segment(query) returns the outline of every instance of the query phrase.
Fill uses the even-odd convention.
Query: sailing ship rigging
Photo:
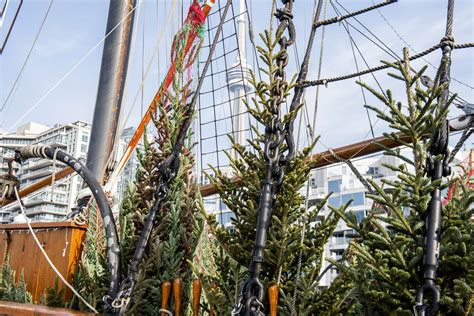
[[[441,180],[451,175],[449,163],[452,157],[448,149],[450,135],[454,132],[464,133],[456,147],[460,147],[472,133],[473,116],[471,104],[450,91],[451,74],[452,51],[473,48],[474,43],[456,43],[453,38],[454,0],[448,0],[446,29],[440,43],[415,54],[399,56],[384,44],[375,43],[390,54],[391,60],[371,68],[350,32],[355,30],[368,38],[366,34],[350,22],[355,21],[376,38],[374,34],[357,19],[370,12],[377,10],[389,25],[381,10],[395,5],[396,0],[387,0],[350,12],[338,1],[315,0],[306,48],[301,62],[296,47],[300,34],[295,22],[294,13],[297,2],[286,0],[272,8],[271,28],[261,37],[269,52],[256,45],[251,13],[248,1],[238,0],[238,13],[232,0],[191,1],[186,15],[182,13],[183,25],[174,37],[169,67],[121,158],[114,147],[121,124],[119,120],[124,94],[136,10],[142,1],[125,0],[110,4],[90,146],[85,165],[59,148],[43,145],[28,146],[17,151],[9,163],[21,163],[34,157],[62,161],[67,167],[30,186],[21,187],[12,173],[0,178],[0,206],[18,202],[23,212],[22,198],[75,173],[83,178],[87,187],[71,217],[75,221],[90,220],[91,208],[97,207],[105,230],[108,289],[103,298],[104,311],[114,314],[126,314],[133,299],[146,251],[154,239],[162,214],[167,212],[177,182],[187,185],[188,178],[183,176],[181,168],[191,152],[197,157],[195,172],[202,198],[212,198],[222,191],[224,175],[226,184],[238,189],[243,185],[243,175],[236,173],[236,167],[247,153],[263,157],[258,189],[259,195],[249,263],[232,307],[232,315],[276,315],[279,298],[281,271],[275,283],[266,284],[267,240],[274,220],[272,215],[292,167],[303,152],[310,155],[308,171],[338,163],[346,163],[374,196],[377,192],[351,163],[353,159],[417,142],[429,142],[430,146],[426,155],[427,175],[434,187],[426,211],[426,240],[423,250],[420,284],[413,304],[416,315],[435,315],[440,308],[440,291],[436,285],[442,224]],[[398,67],[406,71],[404,79],[416,81],[423,72],[409,67],[408,62],[423,58],[436,51],[442,51],[442,57],[436,78],[422,77],[421,81],[437,98],[440,118],[447,115],[450,104],[457,101],[465,114],[434,126],[418,140],[409,134],[393,133],[376,138],[374,124],[368,111],[366,89],[381,99],[391,98],[391,94],[383,90],[376,77],[375,72]],[[156,175],[150,201],[125,270],[121,267],[123,249],[120,245],[120,229],[107,198],[139,142],[147,143],[146,129],[150,122],[157,126],[164,119],[166,128],[176,128],[160,154],[160,162],[152,169]],[[361,83],[363,100],[370,127],[366,140],[313,154],[313,145],[327,146],[316,137],[316,127],[320,89],[338,82],[370,74],[381,89],[380,93]],[[348,35],[356,72],[325,77],[321,73],[326,32],[333,24],[339,24]],[[302,226],[300,248],[296,255],[297,269],[291,293],[285,293],[291,302],[289,309],[292,315],[299,314],[295,305],[300,291],[304,242],[307,223],[302,219],[295,222]],[[167,308],[172,283],[176,316],[180,314],[183,279],[178,276],[162,282],[162,307],[159,313],[170,313]],[[199,315],[202,280],[194,280],[186,286],[193,290],[193,314]],[[317,32],[321,30],[316,80],[312,77],[311,62]],[[298,76],[291,80],[288,69],[294,57]],[[308,179],[303,204],[305,212],[309,209],[309,183]],[[315,107],[310,108],[308,93],[315,86]],[[191,135],[194,129],[197,145],[193,150]],[[174,98],[178,99],[182,107],[175,107]],[[336,13],[335,17],[328,17],[328,11]],[[210,183],[203,183],[206,176],[211,178]],[[215,306],[210,306],[209,313],[214,313]],[[265,71],[262,60],[271,70]],[[379,112],[379,118],[383,118],[386,112]],[[362,58],[365,68],[358,63]]]

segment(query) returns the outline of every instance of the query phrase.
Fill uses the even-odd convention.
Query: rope
[[[455,44],[453,45],[453,49],[458,49],[469,48],[473,48],[474,46],[474,42],[469,42],[471,43]]]
[[[160,308],[162,309],[159,309],[158,313],[164,313],[170,316],[173,316],[172,312],[166,309]]]
[[[386,1],[363,9],[341,16],[337,16],[333,18],[327,20],[319,21],[313,24],[313,27],[316,28],[322,25],[327,25],[339,22],[346,19],[365,13],[396,2],[399,0],[388,0]]]
[[[18,187],[14,187],[16,198],[19,204],[21,212],[25,219],[29,230],[31,233],[35,241],[43,255],[46,260],[52,269],[66,286],[87,306],[90,310],[97,314],[99,313],[95,308],[86,301],[62,275],[53,263],[48,255],[44,249],[37,236],[31,225],[30,221],[27,216],[17,188]]]
[[[332,150],[334,149],[329,148],[328,150],[335,159],[340,162],[345,163],[347,164],[356,177],[364,186],[368,191],[371,195],[375,193],[372,188],[370,184],[367,181],[357,169],[350,160],[351,159],[344,159],[338,155]]]
[[[139,0],[135,7],[133,7],[127,15],[116,25],[96,44],[65,74],[61,78],[58,82],[51,87],[45,94],[24,113],[13,125],[9,127],[7,131],[11,131],[28,115],[48,96],[66,79],[73,73],[75,69],[81,65],[93,52],[96,48],[100,46],[111,33],[118,27],[141,5],[143,1]]]
[[[13,92],[16,86],[30,57],[32,52],[39,37],[43,29],[45,23],[48,16],[53,3],[53,0],[51,0],[44,17],[38,30],[36,34],[33,42],[31,47],[21,68],[3,104],[1,108],[0,107],[0,112],[2,112],[6,106],[7,103],[12,95]]]
[[[474,130],[474,129],[470,128],[469,130],[469,128],[465,130],[454,148],[451,153],[449,158],[448,163],[450,163],[454,160],[455,156],[459,151],[462,147],[467,139],[473,134]],[[471,126],[473,125],[471,122]]]
[[[55,184],[56,168],[57,154],[60,149],[59,147],[55,149],[53,156],[52,174],[51,185],[51,202],[53,202],[53,200]]]
[[[350,79],[356,77],[389,68],[392,66],[386,64],[385,64],[358,72],[336,77],[309,81],[304,81],[296,85],[303,88],[312,86],[323,85],[327,86],[327,84],[331,82],[335,82]],[[412,61],[421,58],[446,45],[445,41],[438,44],[424,51],[409,57],[409,60]],[[463,44],[452,44],[453,49],[474,48],[474,43],[465,43]],[[391,63],[399,64],[403,62],[403,60],[398,60]]]
[[[417,50],[414,49],[411,44],[407,42],[384,15],[381,10],[377,9],[378,12],[381,17],[398,38],[409,48],[416,54]],[[471,89],[474,89],[474,87],[461,81],[454,78],[450,78],[454,81],[467,87]],[[424,63],[425,62],[438,71],[438,67],[437,67],[427,59],[423,58]],[[372,2],[375,4],[373,0]]]
[[[350,31],[347,25],[347,20],[344,26],[345,29],[350,41],[351,49],[353,57],[356,70],[358,72],[360,71],[359,66],[354,47],[355,46],[360,54],[364,62],[369,69],[370,67],[367,63],[362,53],[358,47],[350,32]],[[375,137],[374,129],[371,118],[369,111],[367,107],[365,107],[365,109],[367,116],[370,128],[370,131],[373,139]],[[365,89],[361,86],[360,87],[363,99],[364,105],[364,106],[368,105],[365,93]],[[380,85],[374,74],[372,74],[378,85],[380,86]],[[361,81],[361,77],[359,76],[358,80]],[[381,93],[384,93],[383,89]]]
[[[303,254],[303,247],[306,229],[305,222],[303,222],[303,227],[302,227],[300,243],[301,248],[298,255],[297,270],[294,290],[291,305],[290,307],[291,315],[296,315],[296,302],[298,291],[298,287],[300,282],[300,278]],[[315,101],[313,118],[311,128],[310,136],[312,145],[316,137],[315,131],[317,115],[319,100],[319,85],[316,89]],[[321,36],[319,57],[318,64],[318,70],[317,74],[318,80],[321,76],[321,74],[323,59],[325,32],[327,26],[323,25]],[[317,9],[314,17],[315,21],[319,18],[322,2],[324,1],[324,18],[326,18],[328,5],[328,1],[320,0],[319,0]],[[309,177],[306,184],[305,205],[305,214],[309,207],[309,193],[310,181]],[[314,39],[313,31],[310,35],[308,47],[311,47]]]

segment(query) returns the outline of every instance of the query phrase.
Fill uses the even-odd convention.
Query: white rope
[[[169,311],[169,310],[161,308],[158,312],[160,313],[164,313],[170,316],[173,316],[172,312]]]
[[[58,82],[54,85],[35,103],[10,127],[7,131],[11,132],[24,118],[28,115],[50,94],[66,79],[71,75],[78,66],[82,64],[87,57],[92,54],[95,49],[100,46],[111,33],[118,27],[141,5],[143,1],[139,1],[135,7],[131,9],[129,13],[115,26],[111,30],[94,46],[61,78]]]
[[[22,213],[26,221],[28,228],[40,250],[48,263],[53,270],[61,280],[80,300],[92,311],[98,315],[98,311],[86,301],[62,275],[53,263],[44,249],[32,227],[30,222],[27,216],[23,205],[20,197],[18,191],[17,187],[14,187],[15,194],[20,207]]]
[[[51,185],[51,202],[53,202],[55,185],[56,172],[56,168],[57,154],[60,149],[59,147],[55,149],[53,156],[52,174]]]

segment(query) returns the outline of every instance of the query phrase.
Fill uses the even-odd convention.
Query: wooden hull
[[[47,288],[53,288],[57,276],[48,264],[29,231],[26,224],[10,224],[0,225],[0,264],[3,264],[8,255],[10,268],[16,272],[16,279],[18,280],[23,272],[28,291],[33,295],[33,301],[37,304]],[[51,260],[65,278],[69,281],[71,281],[75,266],[80,259],[82,250],[82,246],[86,233],[86,227],[76,225],[71,222],[51,222],[47,223],[33,223],[32,225],[39,239]],[[65,300],[69,299],[72,294],[59,279],[59,288],[66,288],[65,295]]]

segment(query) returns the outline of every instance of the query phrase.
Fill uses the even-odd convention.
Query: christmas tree
[[[167,307],[169,311],[185,310],[190,308],[189,292],[192,280],[192,270],[190,266],[203,225],[200,208],[202,204],[200,194],[193,175],[194,160],[192,155],[191,132],[187,132],[184,146],[180,152],[179,166],[175,178],[170,182],[165,200],[158,213],[140,265],[127,310],[128,315],[158,315],[160,307],[162,282],[179,280],[182,288],[181,304],[175,302],[172,295]],[[163,177],[160,168],[164,160],[169,157],[177,141],[185,120],[195,113],[190,113],[188,104],[191,93],[191,78],[185,74],[192,74],[191,68],[197,56],[198,45],[192,45],[188,55],[183,54],[189,28],[185,28],[175,38],[172,50],[172,58],[176,70],[171,87],[156,104],[157,112],[151,115],[156,134],[153,141],[143,138],[143,149],[137,151],[139,166],[133,185],[128,187],[123,200],[119,216],[120,255],[121,279],[127,278],[127,272],[139,238],[143,229],[147,214],[156,201],[155,192]],[[101,309],[101,300],[106,292],[107,279],[104,240],[102,232],[101,222],[92,208],[90,215],[91,220],[86,243],[86,253],[83,257],[77,273],[75,286],[93,305]],[[78,305],[82,310],[86,307]]]
[[[427,136],[446,122],[446,115],[454,96],[444,105],[439,100],[446,86],[440,83],[439,72],[432,84],[424,88],[420,81],[427,67],[413,73],[411,69],[407,50],[404,50],[404,62],[388,64],[400,73],[390,75],[404,83],[407,99],[405,104],[394,100],[390,89],[383,95],[363,83],[359,84],[376,96],[388,108],[389,114],[381,109],[369,106],[382,119],[387,122],[394,130],[384,136],[407,147],[412,154],[405,155],[398,149],[387,149],[384,154],[398,158],[402,163],[398,165],[385,164],[385,167],[397,172],[396,180],[382,179],[381,183],[368,179],[376,193],[367,195],[379,206],[359,225],[355,218],[343,213],[339,212],[349,226],[356,231],[355,237],[351,242],[348,252],[349,265],[335,262],[345,277],[351,279],[354,288],[350,291],[357,303],[354,307],[356,314],[385,315],[394,313],[398,315],[412,315],[416,292],[422,282],[423,251],[426,232],[426,216],[431,192],[441,184],[444,189],[452,182],[431,181],[426,172],[427,155],[432,140],[426,140]],[[457,183],[454,196],[442,210],[442,231],[436,286],[441,290],[440,315],[467,315],[471,313],[474,282],[474,242],[472,215],[473,191]],[[402,139],[401,134],[409,137],[409,141]]]
[[[232,149],[235,155],[228,154],[233,176],[239,180],[235,182],[220,170],[213,168],[213,175],[207,175],[218,190],[221,199],[235,215],[232,220],[235,230],[230,231],[218,225],[214,215],[207,216],[217,243],[214,254],[216,258],[217,272],[213,275],[203,273],[202,277],[205,281],[207,296],[219,315],[230,312],[239,292],[239,286],[246,276],[247,267],[250,260],[257,222],[261,180],[265,171],[264,146],[265,138],[260,127],[269,125],[271,118],[271,104],[276,96],[273,89],[277,82],[275,74],[279,71],[277,61],[280,55],[275,49],[282,33],[275,37],[267,30],[261,37],[265,47],[258,47],[259,54],[268,68],[259,70],[268,75],[260,81],[251,73],[251,83],[255,90],[255,96],[247,107],[250,114],[260,125],[252,127],[255,137],[248,141],[248,148],[232,140]],[[321,220],[315,221],[325,206],[327,198],[306,210],[304,196],[299,192],[307,182],[315,161],[309,158],[314,143],[299,152],[285,167],[285,174],[281,188],[277,192],[273,206],[272,222],[269,231],[262,272],[262,282],[267,285],[278,284],[280,291],[279,309],[281,313],[287,315],[295,311],[302,313],[313,303],[316,296],[320,294],[317,278],[322,264],[324,245],[332,234],[339,218],[331,211]],[[283,94],[286,99],[295,85],[295,77],[285,85]],[[286,122],[297,115],[299,108],[285,115],[282,121]],[[345,205],[339,210],[344,213]],[[281,145],[282,152],[286,145]]]

